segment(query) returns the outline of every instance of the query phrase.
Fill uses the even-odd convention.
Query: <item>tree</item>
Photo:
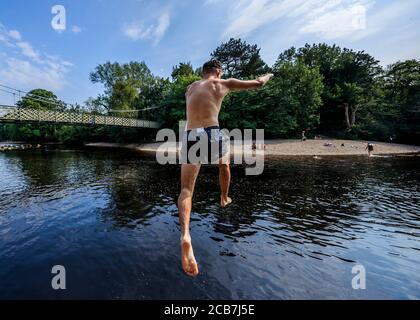
[[[265,129],[265,133],[267,137],[286,137],[295,136],[304,129],[311,128],[318,125],[319,121],[319,108],[322,102],[320,97],[323,89],[322,78],[317,68],[310,68],[301,61],[297,60],[292,62],[286,61],[277,61],[273,68],[275,76],[263,87],[257,90],[233,92],[228,95],[222,105],[219,118],[222,125],[230,129],[236,128]]]
[[[344,107],[344,119],[347,130],[351,130],[356,122],[356,114],[360,109],[365,108],[369,105],[374,98],[373,91],[376,79],[380,75],[382,71],[378,61],[368,54],[362,52],[354,52],[344,48],[337,67],[337,82],[333,91],[332,96],[336,101],[338,106]]]
[[[52,92],[44,89],[34,89],[27,93],[21,100],[17,102],[17,105],[22,108],[29,108],[41,110],[53,110],[62,111],[66,108],[64,102],[58,99],[56,95]]]
[[[269,69],[265,62],[262,59],[260,55],[260,49],[255,45],[251,45],[240,39],[231,38],[228,42],[222,44],[211,53],[211,57],[219,60],[222,64],[226,77],[234,77],[238,78],[253,77],[267,72]]]
[[[385,98],[388,104],[394,107],[396,115],[393,119],[396,137],[404,142],[417,143],[420,141],[420,60],[408,60],[403,62],[398,62],[389,66],[386,70],[385,74],[384,83]]]
[[[304,64],[300,58],[294,61],[286,61],[278,60],[274,65],[273,70],[275,77],[263,88],[266,93],[267,97],[263,98],[267,101],[265,108],[267,127],[268,132],[274,135],[286,137],[291,135],[296,136],[303,130],[308,129],[312,129],[319,124],[319,109],[322,103],[321,95],[323,90],[322,78],[317,67],[310,67]]]
[[[190,62],[184,63],[183,61],[176,66],[173,67],[171,75],[173,80],[176,80],[178,77],[183,76],[189,76],[195,73],[192,66]]]
[[[90,103],[94,105],[101,106],[109,110],[126,110],[135,109],[139,110],[147,107],[148,98],[147,94],[155,84],[157,80],[151,72],[144,62],[131,62],[123,64],[106,62],[106,64],[98,65],[90,75],[90,80],[94,83],[102,83],[105,88],[104,94],[99,96],[95,99],[91,99]],[[119,115],[129,116],[131,113],[127,113]]]
[[[318,67],[320,73],[323,77],[324,89],[322,95],[323,105],[321,109],[321,124],[324,129],[340,129],[345,128],[350,131],[356,123],[356,114],[368,105],[372,105],[372,99],[374,99],[373,90],[377,77],[381,75],[382,71],[378,61],[368,54],[363,51],[355,52],[347,48],[342,49],[336,45],[330,46],[326,44],[311,45],[307,44],[303,47],[299,49],[291,48],[280,55],[279,59],[285,61],[293,61],[300,58],[309,67]]]
[[[162,115],[162,121],[165,126],[172,129],[176,131],[178,130],[178,121],[186,119],[186,115],[185,111],[186,107],[186,102],[185,93],[188,86],[195,81],[199,80],[200,77],[193,75],[181,75],[173,82],[167,82],[163,90],[161,102],[161,106],[167,111]]]
[[[56,124],[28,123],[23,124],[10,124],[5,127],[5,135],[10,137],[11,140],[21,140],[33,142],[57,141],[56,130]],[[49,110],[62,111],[66,110],[66,106],[64,102],[58,99],[56,95],[52,92],[44,89],[35,89],[28,92],[17,104],[21,108],[28,108],[40,110]]]

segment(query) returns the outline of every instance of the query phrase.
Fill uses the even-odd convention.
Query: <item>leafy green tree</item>
[[[269,69],[265,62],[262,59],[260,55],[260,50],[257,45],[251,45],[240,39],[231,38],[228,42],[222,44],[211,53],[211,57],[217,59],[222,63],[226,78],[227,77],[234,77],[238,78],[253,77],[267,72]]]
[[[172,79],[175,80],[179,77],[182,76],[189,76],[194,74],[194,71],[192,66],[190,62],[186,63],[182,62],[175,66],[173,67],[171,75]]]
[[[17,106],[24,108],[30,108],[40,110],[54,110],[63,111],[66,107],[63,101],[59,100],[56,95],[52,92],[44,89],[34,89],[29,92],[24,96],[23,96],[21,100],[17,102]]]
[[[398,62],[391,65],[386,69],[384,83],[385,98],[388,103],[396,109],[394,115],[393,120],[395,127],[395,133],[397,138],[401,141],[419,144],[420,138],[420,60],[408,60],[403,62]]]
[[[277,136],[286,137],[299,135],[302,130],[312,129],[319,124],[319,109],[322,103],[321,96],[323,88],[322,77],[319,73],[318,68],[311,68],[305,65],[300,59],[292,62],[284,62],[278,59],[273,68],[275,76],[263,89],[267,94],[266,100],[265,113],[267,126],[266,129],[271,136]]]
[[[222,106],[220,114],[220,120],[222,125],[230,129],[237,128],[265,129],[265,133],[267,137],[283,137],[296,136],[301,130],[315,127],[319,122],[319,108],[321,105],[321,94],[323,89],[322,78],[317,68],[311,68],[307,66],[299,60],[290,62],[278,60],[272,69],[275,75],[265,86],[257,90],[234,92],[230,93],[226,98]]]
[[[96,67],[94,71],[90,73],[90,80],[94,83],[102,83],[105,88],[105,93],[95,99],[91,99],[89,103],[96,105],[97,108],[102,107],[108,110],[131,110],[135,109],[139,110],[148,107],[146,104],[148,100],[147,94],[155,84],[156,79],[144,62],[132,62],[123,64],[107,62]],[[119,115],[129,116],[133,116],[128,112]]]
[[[161,105],[165,107],[165,113],[162,120],[163,123],[166,127],[171,128],[176,131],[178,130],[178,121],[186,119],[186,112],[185,114],[186,102],[185,93],[189,85],[195,81],[200,80],[200,77],[193,75],[187,75],[185,76],[181,75],[173,82],[166,83],[166,85],[163,90]]]
[[[57,141],[56,132],[56,124],[51,124],[26,123],[24,124],[11,124],[7,126],[8,135],[11,140],[20,140],[32,142],[38,142]],[[53,92],[43,89],[34,89],[27,93],[17,104],[19,108],[29,108],[39,110],[46,110],[65,111],[66,107],[65,103],[57,98],[57,97]]]
[[[330,46],[326,44],[311,45],[307,44],[303,47],[298,49],[292,47],[280,55],[279,59],[286,61],[293,61],[300,58],[308,67],[318,67],[320,73],[323,77],[324,89],[322,95],[323,104],[321,110],[321,124],[323,129],[328,129],[339,130],[343,128],[350,130],[356,125],[357,113],[361,111],[371,104],[374,97],[372,91],[375,85],[376,78],[381,75],[382,70],[378,61],[368,54],[362,51],[356,52],[349,49],[342,49],[336,45]]]

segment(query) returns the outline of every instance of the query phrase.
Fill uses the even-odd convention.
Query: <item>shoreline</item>
[[[366,147],[367,141],[334,139],[310,140],[305,141],[288,139],[275,139],[271,140],[265,140],[265,145],[264,156],[356,156],[367,155]],[[370,141],[374,146],[373,155],[390,156],[420,154],[420,146],[407,145],[391,143]],[[164,142],[160,142],[139,144],[131,143],[130,144],[98,142],[99,143],[90,143],[84,144],[85,147],[96,148],[118,148],[149,153],[164,152],[158,149]],[[251,145],[244,145],[245,151],[240,148],[234,148],[231,143],[231,154],[249,154],[251,155],[262,152],[263,146],[258,146],[257,152],[251,149]],[[176,153],[178,149],[175,143],[169,143],[166,152],[171,153]]]

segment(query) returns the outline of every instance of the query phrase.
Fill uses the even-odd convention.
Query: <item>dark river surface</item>
[[[179,228],[176,201],[178,194],[180,168],[176,165],[158,165],[153,157],[113,150],[21,150],[0,153],[0,298],[94,299],[367,299],[420,299],[420,157],[367,158],[363,157],[313,159],[309,158],[290,158],[266,159],[264,173],[258,176],[246,176],[243,165],[233,166],[231,192],[233,204],[224,210],[219,207],[217,168],[208,166],[202,168],[194,195],[191,227],[195,254],[200,268],[199,277],[189,278],[182,272],[179,255]],[[66,290],[53,290],[51,269],[56,264],[66,268]],[[366,289],[352,289],[352,267],[362,265],[366,272]]]

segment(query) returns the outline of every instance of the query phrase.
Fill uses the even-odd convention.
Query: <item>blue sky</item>
[[[307,42],[312,43],[325,42],[357,50],[364,50],[378,59],[384,65],[400,60],[411,59],[420,59],[420,1],[416,0],[255,0],[161,0],[157,1],[139,0],[83,0],[47,1],[1,0],[0,5],[0,84],[24,90],[42,87],[51,90],[68,103],[83,103],[89,96],[95,96],[103,90],[102,85],[89,83],[89,73],[99,64],[108,61],[127,62],[131,60],[144,60],[154,74],[166,77],[171,75],[172,66],[182,61],[190,61],[194,67],[200,66],[220,43],[232,37],[240,37],[250,43],[256,43],[261,49],[261,56],[271,66],[282,51],[292,46],[302,46]],[[63,5],[66,11],[66,29],[62,31],[53,29],[51,21],[55,15],[50,12],[54,5]],[[0,92],[0,104],[13,102],[11,96]]]

